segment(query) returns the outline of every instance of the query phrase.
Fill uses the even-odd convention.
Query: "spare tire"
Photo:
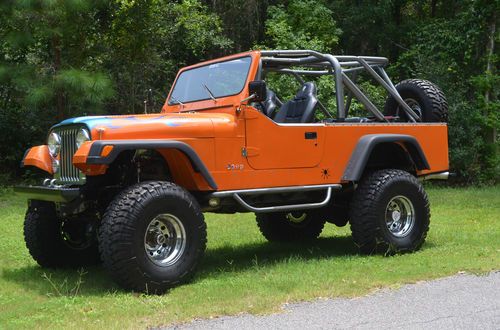
[[[416,114],[420,116],[422,122],[447,122],[448,116],[448,104],[444,95],[444,94],[438,86],[426,80],[412,79],[402,81],[395,86],[402,98],[413,110]],[[396,116],[400,118],[400,120],[405,122],[410,121],[409,117],[392,95],[389,95],[384,108],[385,114],[388,116]]]

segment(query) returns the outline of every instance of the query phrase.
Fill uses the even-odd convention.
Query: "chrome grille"
[[[76,152],[77,149],[76,144],[76,136],[81,127],[62,127],[55,129],[55,132],[60,135],[61,139],[60,160],[60,169],[54,176],[57,184],[83,184],[85,181],[85,177],[81,171],[73,165],[72,160],[73,156]]]

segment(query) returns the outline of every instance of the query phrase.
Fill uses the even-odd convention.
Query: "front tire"
[[[351,203],[350,219],[353,238],[362,253],[382,252],[389,254],[396,252],[411,252],[419,249],[425,240],[429,228],[430,218],[430,212],[428,199],[422,185],[414,176],[407,172],[395,169],[384,169],[369,174],[360,182]]]
[[[202,212],[196,200],[184,189],[172,183],[166,182],[152,181],[139,183],[126,189],[116,197],[106,210],[99,232],[99,248],[104,265],[117,283],[127,289],[149,293],[161,293],[174,286],[187,281],[192,277],[199,262],[204,253],[206,245],[206,226]]]
[[[326,221],[316,212],[312,210],[306,210],[304,211],[265,213],[256,214],[257,223],[260,230],[263,235],[268,241],[275,242],[285,242],[304,241],[316,239],[321,233]]]
[[[82,216],[71,219],[64,219],[58,216],[56,211],[55,204],[51,202],[32,200],[29,204],[24,223],[24,236],[26,245],[32,257],[40,266],[49,268],[70,267],[76,267],[85,266],[98,263],[100,261],[97,246],[96,232],[97,220],[90,217],[87,219]]]

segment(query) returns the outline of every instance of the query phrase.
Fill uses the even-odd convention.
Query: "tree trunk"
[[[396,0],[395,2],[394,0],[393,11],[393,19],[395,23],[396,26],[400,26],[402,22],[402,14],[403,0]]]
[[[492,18],[489,28],[488,42],[486,49],[487,58],[486,73],[493,73],[494,68],[493,67],[493,58],[495,49],[496,23],[496,12]],[[487,141],[494,144],[496,141],[497,132],[495,127],[488,128],[487,137]],[[491,97],[491,93],[490,89],[487,89],[484,95],[485,105],[488,106]]]
[[[437,0],[431,0],[431,14],[430,12],[431,18],[434,18],[436,14],[437,4]]]
[[[54,53],[54,76],[57,76],[61,68],[61,51],[60,40],[59,36],[53,36],[52,41],[52,45]],[[64,119],[64,100],[63,91],[60,87],[56,87],[56,105],[57,119],[60,121]]]
[[[396,0],[393,2],[392,13],[392,18],[394,22],[394,23],[398,28],[398,32],[396,32],[393,36],[393,44],[390,51],[391,58],[398,58],[400,50],[399,49],[396,45],[400,43],[400,39],[399,26],[401,25],[402,21],[402,11],[404,4],[404,0]]]

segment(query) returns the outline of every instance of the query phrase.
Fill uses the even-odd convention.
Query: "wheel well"
[[[139,166],[140,170],[138,181],[146,181],[153,180],[168,181],[173,182],[173,178],[168,164],[164,157],[156,150],[144,150],[140,149],[136,151],[134,156],[136,167]]]
[[[128,150],[122,151],[110,165],[104,176],[108,185],[130,186],[135,183],[139,182],[152,180],[173,181],[168,164],[163,157],[158,151],[151,149],[138,149],[136,150]]]
[[[96,141],[91,145],[87,159],[87,164],[100,165],[110,165],[125,151],[131,151],[135,153],[138,150],[156,150],[164,158],[170,169],[174,180],[179,181],[178,184],[189,190],[194,190],[198,189],[205,190],[217,189],[217,185],[214,180],[209,171],[194,149],[188,144],[181,141],[171,140],[161,141],[139,140],[125,140],[123,141]],[[103,151],[106,146],[112,146],[111,152],[106,155],[102,155]]]
[[[421,147],[415,137],[409,135],[393,134],[367,134],[360,138],[344,171],[342,178],[343,180],[353,182],[359,181],[367,167],[372,169],[389,168],[399,168],[413,173],[417,170],[430,169],[429,165]]]
[[[380,143],[375,146],[372,151],[366,164],[364,172],[378,169],[389,168],[401,169],[411,173],[416,173],[416,165],[410,154],[401,144],[394,142],[389,142],[387,143]]]
[[[169,181],[173,182],[168,164],[159,152],[155,150],[137,149],[139,150],[125,150],[121,152],[109,166],[105,174],[97,176],[91,176],[87,177],[87,183],[86,187],[87,195],[98,201],[98,208],[102,214],[107,206],[116,195],[125,188],[130,186],[138,182],[154,180]]]

